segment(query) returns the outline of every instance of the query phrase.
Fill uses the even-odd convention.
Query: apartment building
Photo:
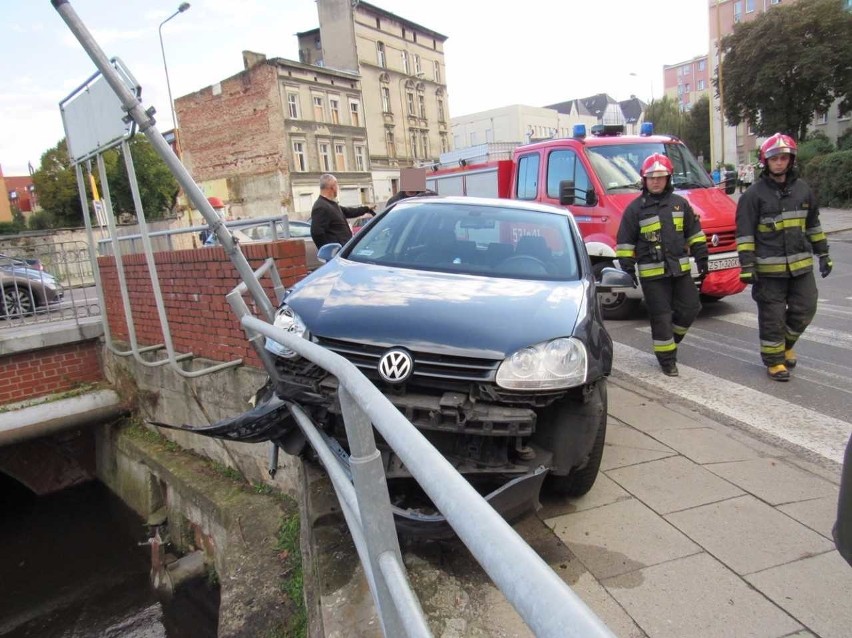
[[[401,168],[432,163],[452,146],[444,55],[446,36],[363,1],[337,0],[317,0],[319,28],[298,34],[300,62],[358,74],[362,91],[364,122],[367,133],[368,161],[377,202],[386,199],[399,189],[399,172]]]
[[[704,96],[710,96],[710,79],[707,55],[701,55],[688,60],[669,65],[665,65],[663,71],[663,88],[665,96],[676,101],[681,112],[686,112],[690,110],[697,100]]]

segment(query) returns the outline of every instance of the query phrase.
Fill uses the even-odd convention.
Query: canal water
[[[0,637],[9,638],[211,638],[216,636],[219,596],[218,587],[202,580],[183,588],[171,601],[160,601],[150,583],[150,548],[145,544],[149,531],[143,521],[100,483],[93,482],[39,498],[15,481],[0,473]]]

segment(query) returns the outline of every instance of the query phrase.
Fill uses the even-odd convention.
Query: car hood
[[[459,274],[437,273],[356,263],[338,257],[302,281],[286,298],[286,302],[302,319],[313,336],[357,342],[382,347],[402,346],[415,351],[425,350],[459,356],[502,358],[520,348],[557,337],[572,335],[580,312],[585,313],[589,297],[589,282],[549,282],[492,278]]]
[[[733,200],[720,188],[694,188],[696,189],[675,190],[676,194],[685,198],[700,218],[702,227],[705,232],[720,228],[729,229],[734,225],[736,206]],[[639,191],[624,194],[618,193],[609,195],[610,200],[619,213],[623,213],[627,206],[638,197]]]

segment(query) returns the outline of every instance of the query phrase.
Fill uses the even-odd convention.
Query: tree
[[[33,182],[42,208],[47,214],[38,221],[40,225],[48,223],[55,227],[75,227],[83,225],[82,208],[77,188],[76,176],[68,155],[66,140],[64,139],[42,156],[40,168],[33,174]],[[128,143],[133,161],[142,206],[148,220],[162,219],[172,209],[177,199],[178,185],[168,168],[144,136],[135,136]],[[103,159],[115,215],[124,212],[136,213],[133,201],[124,160],[117,149],[112,149],[104,153]],[[100,194],[103,198],[103,188],[98,175],[96,179]]]
[[[721,84],[719,70],[713,80],[718,96],[722,95],[722,107],[726,119],[732,126],[747,121],[759,135],[769,135],[779,131],[804,140],[815,112],[826,112],[835,99],[841,99],[840,111],[849,111],[852,105],[852,15],[836,0],[810,0],[789,5],[776,7],[752,21],[737,23],[732,33],[722,39]]]
[[[662,134],[669,134],[681,137],[683,126],[683,116],[679,109],[677,101],[666,96],[659,100],[652,100],[648,106],[644,116],[644,120],[653,123],[655,132]]]
[[[708,96],[701,96],[694,104],[684,119],[682,140],[694,153],[710,160],[710,104]]]

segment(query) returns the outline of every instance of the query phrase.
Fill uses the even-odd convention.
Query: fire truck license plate
[[[709,261],[709,270],[712,271],[729,269],[739,267],[739,261],[738,257],[733,257],[712,261],[714,260]]]

